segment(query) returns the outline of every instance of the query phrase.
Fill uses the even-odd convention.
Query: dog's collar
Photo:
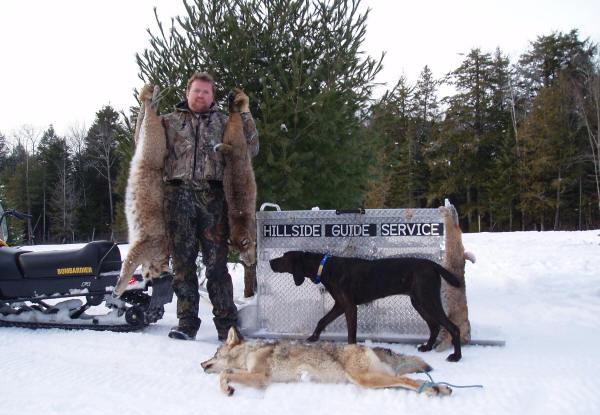
[[[314,280],[312,281],[316,284],[319,284],[321,281],[320,277],[321,277],[323,270],[328,258],[331,256],[327,254],[325,254],[321,260],[320,263],[317,273]]]

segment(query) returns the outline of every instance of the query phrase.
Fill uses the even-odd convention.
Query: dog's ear
[[[243,339],[243,338],[239,332],[236,327],[232,326],[229,330],[226,342],[225,343],[227,347],[233,347],[242,343]]]
[[[303,256],[301,252],[292,252],[290,255],[288,260],[290,261],[291,265],[292,272],[294,280],[296,286],[302,285],[305,279],[303,261]]]

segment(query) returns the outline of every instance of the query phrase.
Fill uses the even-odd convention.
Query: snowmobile
[[[121,255],[117,244],[109,241],[93,241],[78,249],[33,252],[23,248],[0,246],[0,326],[12,326],[34,328],[84,329],[118,331],[132,331],[139,330],[161,319],[164,313],[164,305],[172,301],[173,293],[171,286],[172,274],[166,273],[155,280],[147,280],[138,272],[134,273],[125,292],[117,299],[111,294],[121,270]],[[98,308],[103,302],[109,311],[98,315]],[[14,211],[5,211],[18,218],[24,214]]]

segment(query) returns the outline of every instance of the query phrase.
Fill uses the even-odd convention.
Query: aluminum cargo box
[[[301,250],[347,257],[376,258],[410,256],[423,257],[441,263],[443,257],[444,233],[443,221],[438,209],[368,209],[349,213],[331,210],[289,211],[263,210],[264,205],[257,214],[257,295],[240,310],[240,327],[243,334],[252,337],[277,338],[307,338],[313,331],[317,323],[333,305],[333,300],[322,286],[306,281],[300,287],[296,287],[290,274],[273,273],[269,265],[269,260],[278,257],[291,250]],[[409,297],[397,295],[378,300],[366,305],[359,306],[357,334],[358,340],[365,340],[414,342],[428,338],[429,332],[425,323],[412,307]],[[328,326],[320,338],[327,340],[347,340],[346,318],[341,316]]]

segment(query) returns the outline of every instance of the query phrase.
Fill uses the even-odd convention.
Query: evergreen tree
[[[586,68],[590,68],[590,62],[597,50],[596,46],[588,40],[580,40],[578,30],[574,29],[568,33],[554,32],[549,35],[539,36],[535,41],[531,43],[530,50],[521,55],[518,66],[521,86],[531,95],[536,95],[538,91],[545,87],[549,87],[563,72],[575,70],[583,64]]]
[[[29,156],[25,147],[18,139],[16,144],[12,147],[5,161],[4,168],[1,174],[2,189],[4,198],[3,203],[4,209],[16,209],[22,212],[26,212],[28,204],[27,194],[23,190],[27,186],[26,173],[27,159]],[[9,238],[7,242],[11,245],[16,245],[25,243],[30,239],[28,229],[27,223],[9,218],[5,218],[7,222]]]
[[[365,34],[367,13],[359,14],[360,0],[333,0],[311,2],[304,0],[199,0],[185,3],[187,16],[176,18],[167,32],[157,17],[158,34],[151,34],[150,47],[137,56],[141,79],[170,89],[163,100],[163,109],[173,104],[184,89],[186,80],[194,71],[203,70],[215,74],[219,84],[217,98],[223,97],[226,90],[240,84],[251,98],[251,107],[260,134],[261,150],[254,162],[258,188],[258,202],[276,201],[286,208],[305,208],[316,205],[326,208],[351,207],[360,204],[366,184],[366,174],[369,157],[365,157],[367,138],[362,127],[372,90],[374,78],[381,68],[381,62],[364,56],[361,49]]]
[[[367,129],[367,133],[371,139],[373,147],[372,151],[375,155],[376,161],[369,166],[370,179],[368,183],[365,199],[365,205],[370,208],[397,207],[402,207],[408,198],[403,186],[406,178],[405,164],[403,158],[407,154],[405,150],[408,142],[410,119],[410,100],[412,96],[413,87],[409,85],[403,75],[391,90],[386,91],[382,97],[373,105]]]
[[[65,139],[57,136],[52,125],[43,133],[38,147],[37,158],[40,166],[42,178],[40,199],[41,203],[41,225],[39,243],[43,243],[59,241],[65,241],[69,231],[67,224],[67,207],[66,203],[67,195],[66,183],[70,180],[71,168],[67,145]],[[51,230],[57,231],[55,235]]]
[[[5,168],[5,163],[8,156],[8,151],[9,151],[6,137],[1,131],[0,134],[0,174]]]
[[[577,115],[577,96],[582,95],[581,86],[572,82],[578,74],[591,72],[594,66],[593,59],[597,53],[597,46],[588,40],[580,40],[576,29],[566,34],[558,33],[539,37],[531,46],[530,50],[523,54],[520,60],[520,85],[525,87],[522,93],[530,97],[525,107],[526,113],[523,123],[523,155],[521,180],[525,191],[521,204],[524,210],[536,217],[531,219],[536,227],[557,229],[561,227],[561,217],[566,215],[565,222],[576,223],[578,214],[582,207],[576,200],[583,192],[583,179],[585,168],[581,162],[589,158],[590,150],[588,137]],[[575,197],[563,197],[570,194]]]
[[[76,203],[73,175],[72,161],[69,152],[66,139],[56,136],[52,127],[45,133],[40,142],[38,157],[44,173],[44,218],[44,222],[45,236],[43,240],[63,243],[74,240],[73,229],[73,213]]]
[[[577,184],[573,167],[579,152],[580,132],[577,126],[577,120],[572,110],[574,106],[569,90],[570,86],[563,77],[559,77],[552,85],[541,89],[533,102],[533,107],[524,124],[522,137],[523,147],[523,165],[526,170],[521,176],[525,182],[523,187],[525,191],[522,206],[526,213],[535,218],[539,228],[544,229],[549,228],[560,230],[560,212],[564,202],[562,195],[567,189]]]
[[[424,156],[427,147],[435,140],[437,124],[440,118],[439,104],[437,94],[437,88],[440,81],[435,80],[431,71],[428,66],[424,66],[415,88],[413,102],[413,112],[415,121],[414,136],[410,143],[409,152],[409,157],[412,165],[410,173],[410,182],[411,194],[408,207],[425,207],[427,203],[427,198],[428,182],[430,175],[429,169]]]
[[[485,170],[481,172],[481,185],[479,199],[482,212],[485,212],[489,230],[512,229],[518,194],[516,184],[516,142],[512,126],[511,111],[511,75],[509,67],[510,63],[508,59],[498,47],[493,55],[490,68],[489,87],[490,98],[486,118],[486,131],[479,155],[486,155],[489,159]]]
[[[80,225],[85,226],[87,232],[94,240],[98,237],[113,239],[114,206],[115,202],[114,183],[119,165],[116,151],[117,143],[125,133],[117,112],[111,106],[106,106],[97,112],[95,121],[89,130],[86,139],[85,157],[87,166],[92,166],[87,169],[85,183],[87,187],[88,202],[86,207],[80,212],[83,219]]]
[[[493,61],[489,53],[483,53],[478,49],[472,49],[460,66],[448,75],[447,82],[457,90],[456,94],[445,100],[448,107],[445,119],[441,126],[441,133],[437,142],[430,147],[430,164],[435,178],[430,187],[429,199],[439,199],[448,196],[453,200],[462,204],[460,211],[467,216],[467,225],[469,230],[480,229],[473,220],[473,213],[480,219],[484,207],[480,198],[484,181],[480,173],[489,169],[491,163],[487,146],[488,118],[492,97],[491,82]]]

